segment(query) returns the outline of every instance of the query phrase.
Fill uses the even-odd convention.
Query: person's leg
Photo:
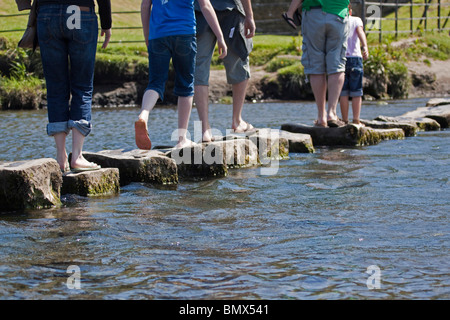
[[[202,142],[212,142],[212,137],[211,128],[209,120],[209,79],[211,62],[217,39],[209,27],[201,33],[197,35],[197,48],[195,72],[194,77],[195,90],[194,100],[199,119],[202,123]]]
[[[37,23],[37,31],[40,42],[40,48],[43,70],[46,82],[47,94],[47,109],[48,117],[47,134],[54,137],[56,148],[56,160],[63,171],[66,167],[67,160],[66,143],[66,137],[70,130],[68,127],[69,115],[70,86],[69,73],[68,50],[67,46],[62,34],[59,19],[55,19],[54,16],[59,14],[60,10],[51,6],[41,6]]]
[[[98,27],[97,16],[92,8],[90,12],[81,11],[81,29],[66,30],[66,38],[68,39],[70,62],[71,67],[70,72],[71,102],[69,128],[77,128],[85,137],[89,135],[92,129],[91,121],[92,115],[91,111],[92,107],[93,87],[94,71],[98,37]]]
[[[363,81],[363,67],[362,58],[358,57],[356,58],[351,58],[352,65],[352,69],[350,73],[350,83],[349,87],[350,91],[350,95],[352,99],[353,123],[357,124],[361,124],[360,121],[360,116],[362,101],[363,89],[362,85]]]
[[[175,148],[181,148],[193,145],[192,144],[192,140],[187,139],[187,131],[192,107],[194,92],[194,77],[197,48],[197,44],[195,36],[176,36],[173,45],[173,54],[172,61],[175,73],[174,93],[178,98],[178,142]]]
[[[187,130],[189,122],[191,112],[192,108],[193,97],[192,96],[188,97],[178,97],[178,142],[175,148],[182,148],[190,146],[194,143],[191,140],[187,138]]]
[[[360,120],[360,116],[362,101],[362,97],[360,96],[354,96],[356,97],[352,97],[352,105],[353,119],[353,123],[357,124],[361,124]]]
[[[337,73],[328,75],[328,107],[327,120],[338,120],[337,111],[337,104],[341,93],[345,78],[344,72]]]
[[[243,120],[242,113],[244,104],[250,75],[250,69],[249,58],[243,60],[237,55],[230,50],[228,53],[227,57],[224,58],[223,62],[226,70],[227,82],[232,85],[233,102],[232,125],[232,129],[236,132],[244,132],[251,131],[254,129],[252,125]]]
[[[168,78],[168,74],[171,55],[168,45],[168,41],[167,36],[163,38],[150,40],[148,48],[149,58],[149,80],[147,88],[144,94],[138,119],[135,123],[135,142],[138,148],[144,150],[150,150],[152,145],[148,132],[148,123],[149,115],[159,99],[163,100],[165,85]]]
[[[91,120],[91,113],[93,89],[93,84],[95,60],[98,36],[98,27],[97,16],[92,8],[90,12],[81,11],[81,29],[66,30],[66,36],[68,40],[70,61],[71,62],[70,81],[72,97],[71,101],[70,118],[68,126],[72,129],[72,149],[71,166],[72,170],[83,170],[100,169],[99,165],[88,161],[84,158],[82,152],[85,139],[90,133],[92,129]]]
[[[233,99],[233,104],[232,125],[232,129],[236,132],[243,132],[248,131],[253,129],[252,125],[243,120],[242,115],[243,107],[245,100],[246,93],[248,84],[248,79],[238,83],[232,85]]]
[[[154,90],[150,89],[145,92],[143,96],[142,103],[140,111],[138,118],[146,123],[148,123],[148,121],[149,115],[152,110],[160,97],[158,92]]]
[[[341,96],[340,99],[340,107],[342,119],[345,123],[348,123],[349,115],[349,97],[347,96]],[[353,107],[353,104],[352,105]]]
[[[98,169],[101,167],[94,163],[87,161],[83,156],[82,152],[85,139],[86,136],[75,127],[72,130],[72,151],[71,162],[70,164],[72,169],[76,170],[79,169]]]
[[[212,137],[211,127],[209,121],[209,106],[208,108],[209,100],[209,86],[203,85],[196,85],[194,91],[195,89],[195,94],[194,99],[199,118],[202,124],[202,142],[210,142],[214,139]]]
[[[328,121],[333,123],[333,126],[341,126],[345,124],[337,117],[337,105],[343,86],[345,80],[346,62],[346,56],[348,29],[348,18],[342,18],[334,14],[325,13],[326,27],[325,58],[328,77],[328,113],[327,117]]]
[[[310,74],[309,77],[311,86],[315,99],[316,104],[318,109],[318,117],[316,121],[316,125],[326,127],[327,125],[326,99],[327,85],[326,74]]]
[[[308,76],[315,99],[318,110],[318,116],[315,125],[320,126],[327,127],[326,98],[327,89],[326,68],[324,49],[326,41],[325,15],[321,9],[310,9],[312,10],[302,12],[303,16],[302,23],[302,34],[303,38],[302,47],[303,54],[302,55],[301,61],[304,68],[304,73]]]
[[[68,168],[68,164],[67,166],[68,160],[68,156],[66,150],[66,139],[67,135],[65,132],[61,132],[53,135],[55,142],[57,154],[56,159],[59,165],[61,170],[64,172],[69,169]]]

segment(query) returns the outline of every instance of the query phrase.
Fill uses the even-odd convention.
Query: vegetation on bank
[[[365,82],[364,93],[377,99],[390,98],[405,98],[408,94],[408,89],[411,83],[406,66],[407,61],[421,61],[427,63],[431,59],[450,60],[450,39],[447,34],[437,32],[429,33],[424,37],[420,31],[408,39],[403,46],[393,45],[396,40],[393,36],[386,37],[381,45],[375,37],[369,37],[370,58],[364,62]],[[312,99],[312,92],[306,80],[300,60],[302,52],[301,47],[301,37],[261,35],[254,37],[254,48],[250,58],[252,66],[262,68],[268,73],[261,83],[261,91],[265,93],[263,99],[280,99],[293,100]],[[0,38],[0,104],[2,109],[37,109],[45,105],[45,84],[38,50],[34,53],[17,48],[17,41],[13,39]],[[148,77],[147,49],[143,43],[139,44],[110,45],[107,49],[98,49],[95,73],[95,85],[119,85],[125,82],[138,82],[145,84]],[[216,54],[213,60],[213,68],[224,68]]]

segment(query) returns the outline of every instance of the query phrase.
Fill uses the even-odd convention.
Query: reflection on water
[[[416,137],[360,148],[318,148],[316,154],[291,154],[290,160],[280,162],[280,169],[275,176],[261,176],[258,168],[231,170],[227,178],[196,182],[183,182],[173,189],[136,183],[123,187],[120,196],[88,199],[76,196],[64,196],[64,208],[0,215],[0,297],[11,299],[73,298],[78,299],[330,299],[370,298],[450,299],[449,240],[449,131],[422,132]],[[0,113],[1,121],[9,125],[1,128],[1,161],[55,156],[51,141],[45,136],[46,112]],[[93,151],[133,146],[132,124],[138,109],[109,109],[94,111],[95,132],[86,141],[86,150]],[[253,104],[245,107],[246,117],[257,126],[277,128],[293,119],[306,123],[314,121],[315,107],[311,104]],[[176,110],[168,108],[154,110],[149,131],[156,144],[172,144],[170,134],[177,122]],[[389,106],[370,104],[363,107],[363,118],[373,118],[379,115],[398,115],[424,104],[422,100],[393,102]],[[231,106],[211,106],[211,124],[224,131],[231,117]],[[81,268],[81,290],[69,290],[66,285],[70,264]],[[367,267],[377,265],[381,270],[381,289],[367,289]],[[195,110],[191,121],[198,119]]]

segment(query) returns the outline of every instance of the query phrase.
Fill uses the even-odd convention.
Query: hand
[[[105,36],[105,39],[102,46],[103,49],[107,48],[108,45],[110,41],[112,33],[111,29],[102,29],[101,34],[102,37]]]
[[[219,58],[222,59],[226,57],[227,53],[227,47],[224,40],[222,39],[217,42],[218,48]]]
[[[246,17],[244,22],[244,26],[245,34],[246,38],[251,38],[255,36],[255,32],[256,28],[253,18],[247,17]]]
[[[368,47],[362,47],[362,51],[363,59],[366,60],[367,60],[369,56],[369,52]]]

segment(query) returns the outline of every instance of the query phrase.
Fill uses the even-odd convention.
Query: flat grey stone
[[[58,164],[54,159],[45,158],[35,160],[15,162],[5,162],[0,165],[0,211],[11,211],[27,209],[35,209],[48,208],[60,205],[60,192],[62,184],[62,174]]]

